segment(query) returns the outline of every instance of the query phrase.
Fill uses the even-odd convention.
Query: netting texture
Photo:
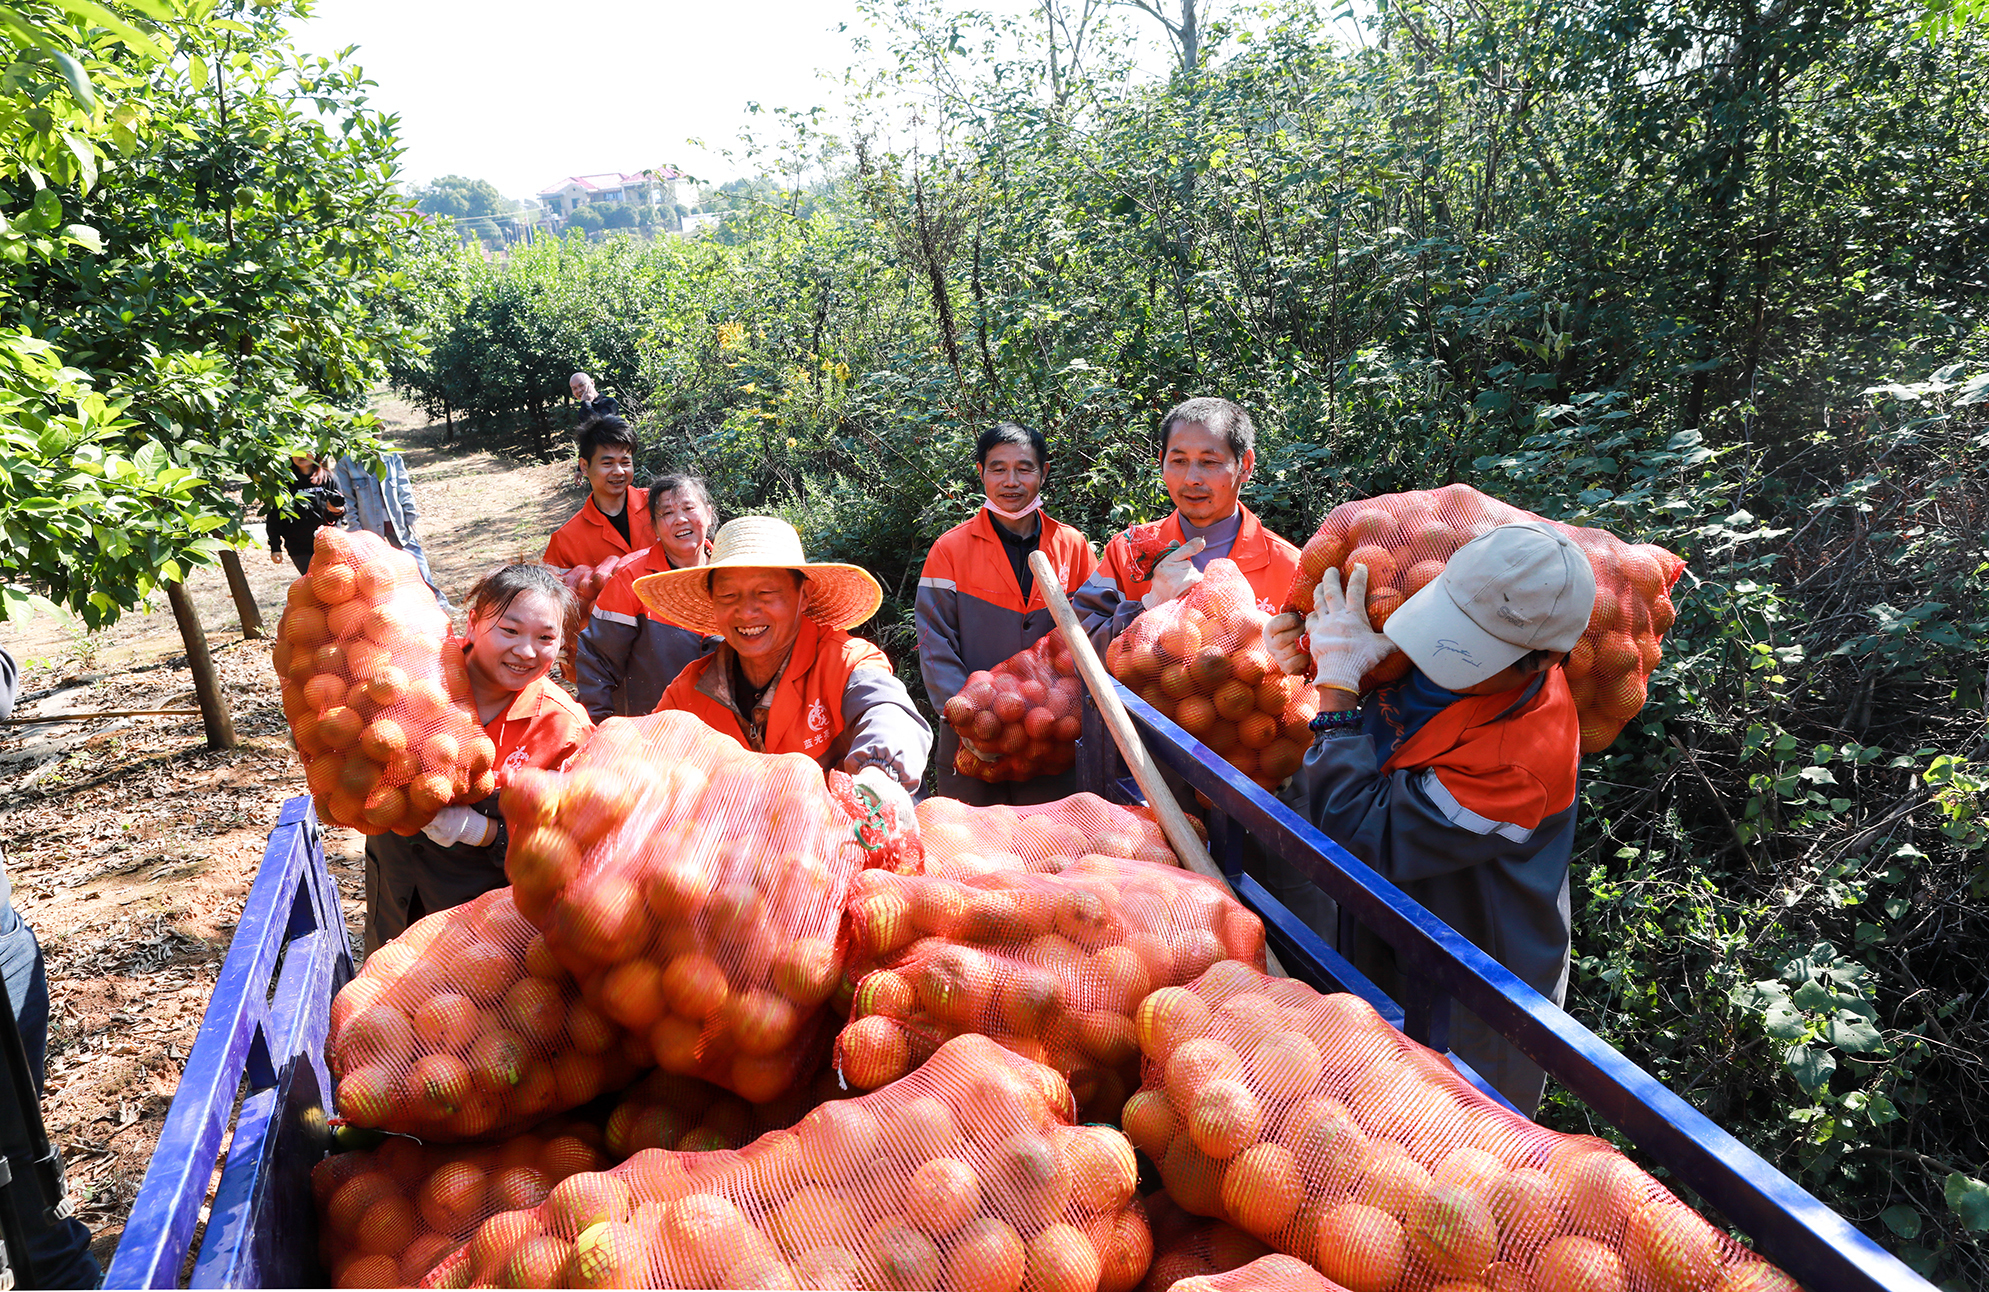
[[[428,1276],[428,1286],[985,1289],[1130,1292],[1151,1261],[1150,1239],[1134,1191],[1136,1168],[1132,1148],[1114,1128],[1073,1126],[1069,1090],[1055,1073],[975,1036],[952,1041],[914,1074],[883,1091],[818,1107],[790,1131],[775,1131],[742,1150],[690,1154],[645,1150],[612,1171],[571,1177],[536,1210],[505,1212],[486,1220],[468,1243]]]
[[[449,624],[411,556],[367,531],[319,530],[309,572],[292,583],[271,658],[282,683],[282,703],[321,820],[367,833],[416,834],[444,805],[478,802],[494,790],[494,745],[475,719],[463,654],[448,642]]]
[[[1243,1266],[1272,1251],[1266,1243],[1224,1222],[1211,1220],[1184,1212],[1162,1189],[1146,1197],[1143,1201],[1152,1234],[1155,1253],[1152,1264],[1140,1285],[1140,1292],[1169,1292],[1181,1279],[1226,1272]]]
[[[1587,631],[1564,665],[1581,723],[1583,753],[1605,750],[1645,703],[1649,677],[1661,658],[1661,640],[1676,618],[1670,591],[1684,570],[1684,561],[1661,546],[1629,544],[1605,531],[1544,520],[1461,483],[1434,490],[1405,492],[1342,504],[1329,513],[1304,549],[1286,606],[1309,614],[1314,607],[1314,593],[1327,568],[1340,568],[1343,580],[1357,564],[1369,567],[1367,607],[1370,625],[1380,632],[1395,609],[1435,578],[1459,547],[1499,525],[1529,521],[1547,523],[1582,548],[1596,577],[1596,601]],[[1397,650],[1363,680],[1363,690],[1402,678],[1411,669],[1407,657]]]
[[[526,1126],[623,1086],[651,1062],[647,1046],[584,1000],[574,979],[551,954],[545,937],[520,915],[507,888],[424,918],[367,958],[361,972],[339,992],[331,1007],[329,1043],[337,1113],[353,1124],[450,1141],[479,1138]]]
[[[567,676],[576,677],[577,644],[580,633],[588,626],[597,599],[620,567],[640,559],[646,554],[646,548],[632,553],[612,555],[595,565],[576,566],[561,571],[559,577],[574,594],[573,603],[565,618],[562,651],[562,663]]]
[[[1202,580],[1174,600],[1140,615],[1108,648],[1107,664],[1114,677],[1200,742],[1261,785],[1274,787],[1297,771],[1312,740],[1307,725],[1318,710],[1315,695],[1305,680],[1285,675],[1263,642],[1270,615],[1258,608],[1256,594],[1235,564],[1225,558],[1209,562]]]
[[[1083,687],[1062,628],[1056,629],[1030,647],[991,669],[970,673],[962,690],[946,702],[941,716],[961,738],[954,771],[991,783],[1019,781],[1066,772],[1075,762],[1075,746],[1081,730]]]
[[[482,1221],[499,1212],[540,1206],[555,1185],[576,1174],[604,1170],[608,1164],[599,1128],[582,1122],[553,1121],[500,1142],[474,1145],[430,1145],[394,1136],[376,1148],[337,1154],[319,1161],[310,1179],[318,1220],[318,1244],[321,1264],[337,1287],[411,1287],[476,1232]]]
[[[985,872],[964,880],[869,871],[858,878],[850,906],[850,977],[856,982],[851,1017],[836,1044],[840,1071],[852,1084],[870,1090],[900,1078],[953,1036],[975,1032],[1055,1069],[1068,1079],[1085,1120],[1115,1120],[1139,1076],[1133,1016],[1140,1003],[1155,987],[1192,981],[1219,959],[1233,958],[1264,966],[1264,930],[1260,919],[1215,882],[1175,867],[1092,854],[1081,857],[1059,873]]]
[[[1141,1003],[1136,1020],[1145,1080],[1123,1111],[1127,1137],[1157,1163],[1168,1194],[1184,1209],[1231,1223],[1356,1292],[1430,1292],[1458,1282],[1492,1289],[1606,1289],[1623,1292],[1794,1285],[1709,1224],[1608,1144],[1541,1128],[1470,1087],[1439,1055],[1405,1038],[1356,996],[1320,994],[1293,980],[1271,979],[1236,962],[1222,962],[1186,988],[1161,988]]]
[[[1312,1267],[1290,1256],[1273,1253],[1227,1271],[1186,1277],[1169,1285],[1170,1292],[1350,1292],[1344,1286],[1325,1277]],[[1466,1281],[1451,1284],[1452,1292],[1480,1292],[1482,1285]],[[1500,1292],[1534,1292],[1529,1287]]]
[[[1114,805],[1096,794],[1082,793],[1043,804],[1016,807],[1005,805],[978,807],[947,798],[929,797],[917,807],[924,874],[963,879],[983,872],[1023,870],[1054,874],[1088,853],[1128,858],[1172,866],[1180,865],[1150,809]]]
[[[601,1013],[645,1039],[658,1067],[710,1080],[758,1103],[782,1095],[827,1042],[825,1004],[842,976],[840,925],[852,878],[873,859],[812,758],[752,753],[687,714],[666,712],[635,719],[611,719],[596,729],[567,772],[519,773],[501,800],[511,833],[506,865],[522,912],[543,929],[551,951]]]
[[[742,1148],[765,1133],[790,1127],[816,1105],[850,1095],[826,1070],[816,1081],[803,1083],[773,1101],[756,1104],[700,1079],[656,1069],[621,1094],[605,1121],[605,1144],[614,1161],[620,1162],[645,1149],[700,1152]]]

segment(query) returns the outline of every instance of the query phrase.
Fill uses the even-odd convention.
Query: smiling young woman
[[[421,833],[406,838],[393,832],[369,837],[366,849],[366,948],[369,953],[427,914],[459,905],[505,884],[504,861],[506,842],[497,795],[519,768],[562,768],[593,725],[579,705],[546,680],[563,643],[563,625],[574,594],[547,567],[536,565],[512,565],[486,576],[471,593],[465,637],[444,647],[446,671],[450,651],[459,649],[477,719],[496,746],[496,790],[480,803],[445,807]]]
[[[654,542],[640,558],[621,567],[603,589],[578,640],[576,678],[581,703],[596,722],[612,716],[638,716],[652,711],[666,688],[687,665],[708,653],[720,638],[665,622],[651,615],[634,591],[634,580],[662,571],[703,566],[709,558],[711,534],[719,520],[703,479],[692,475],[665,475],[652,482],[646,495]]]

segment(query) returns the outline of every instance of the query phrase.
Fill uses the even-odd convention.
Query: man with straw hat
[[[804,753],[827,769],[840,768],[874,789],[885,803],[900,806],[899,820],[910,820],[910,791],[917,789],[932,747],[933,734],[881,649],[847,632],[873,615],[883,601],[881,588],[869,573],[853,565],[807,561],[796,529],[775,517],[751,516],[734,519],[718,529],[707,565],[662,571],[635,580],[634,592],[655,617],[722,641],[715,651],[688,664],[665,691],[655,711],[685,711],[758,753]]]

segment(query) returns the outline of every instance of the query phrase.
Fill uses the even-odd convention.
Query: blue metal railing
[[[297,1287],[323,1284],[316,1257],[316,1220],[308,1176],[329,1142],[324,1110],[331,1087],[324,1057],[330,1000],[354,971],[337,887],[326,866],[309,796],[285,801],[104,1285],[108,1288],[177,1288],[232,1112],[234,1128],[188,1287]]]
[[[1453,998],[1534,1060],[1561,1084],[1752,1237],[1757,1249],[1815,1292],[1932,1292],[1932,1285],[1457,933],[1128,689],[1114,684],[1155,760],[1209,800],[1210,855],[1231,875],[1240,899],[1258,913],[1288,972],[1312,984],[1363,995],[1412,1038],[1443,1050]],[[1342,923],[1356,922],[1393,947],[1411,999],[1392,1002],[1334,949],[1241,870],[1245,839],[1297,868],[1339,906]],[[1096,709],[1088,700],[1077,765],[1077,788],[1127,802],[1137,798]]]

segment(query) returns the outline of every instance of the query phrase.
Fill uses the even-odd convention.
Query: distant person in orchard
[[[286,502],[271,505],[266,518],[266,534],[273,563],[280,564],[286,545],[299,575],[306,574],[314,552],[316,530],[340,522],[345,510],[345,501],[333,479],[333,472],[312,454],[292,454],[290,458],[292,477],[288,483],[289,497]]]
[[[0,1058],[0,1154],[13,1163],[14,1187],[0,1191],[0,1207],[12,1207],[33,1269],[33,1282],[20,1282],[19,1262],[12,1263],[16,1286],[71,1289],[95,1288],[103,1273],[90,1251],[91,1233],[78,1219],[50,1217],[45,1209],[56,1200],[44,1199],[36,1206],[39,1190],[31,1175],[35,1151],[27,1120],[15,1114],[26,1099],[39,1103],[44,1094],[50,999],[45,962],[36,934],[12,905],[4,854],[0,854],[0,991],[4,991],[27,1058],[31,1090],[16,1090],[12,1066]],[[10,717],[19,692],[19,675],[15,659],[0,647],[0,719]],[[11,1042],[0,1037],[0,1046]]]
[[[1568,874],[1575,832],[1580,723],[1561,664],[1587,628],[1596,582],[1583,551],[1549,526],[1531,522],[1499,526],[1460,548],[1437,577],[1398,607],[1379,634],[1366,619],[1367,567],[1355,566],[1343,595],[1338,570],[1327,570],[1310,617],[1285,612],[1272,621],[1267,641],[1286,672],[1316,677],[1320,710],[1313,722],[1314,744],[1282,795],[1292,808],[1557,1005],[1566,995],[1571,930]],[[1450,1048],[1520,1110],[1531,1115],[1544,1091],[1544,1072],[1462,1007],[1453,1010]],[[1391,949],[1365,931],[1339,950],[1381,987],[1400,1000],[1400,979]],[[1398,647],[1414,665],[1409,675],[1362,697],[1360,679]],[[1337,920],[1314,919],[1316,931],[1335,942]]]
[[[519,768],[562,769],[593,727],[584,710],[546,678],[561,650],[563,627],[573,592],[542,565],[511,565],[486,576],[470,594],[466,636],[443,647],[461,651],[477,718],[495,745],[497,790],[479,804],[446,806],[418,835],[379,834],[367,839],[365,944],[368,955],[425,915],[454,907],[508,883],[503,868],[507,843],[498,795]]]
[[[579,407],[579,423],[583,424],[592,418],[619,414],[618,402],[612,398],[598,394],[593,377],[584,372],[574,372],[569,379],[570,395]]]
[[[915,611],[921,669],[931,703],[936,711],[964,687],[968,674],[994,667],[1047,636],[1054,624],[1027,558],[1039,549],[1047,556],[1068,596],[1091,575],[1097,562],[1083,534],[1051,518],[1041,505],[1048,464],[1047,446],[1042,432],[1003,422],[982,432],[975,446],[975,462],[985,501],[973,517],[945,532],[930,550],[921,573]],[[977,805],[1042,803],[1074,793],[1074,772],[1017,783],[991,784],[953,770],[960,737],[949,725],[939,725],[936,769],[938,794]]]
[[[648,499],[642,491],[631,489],[639,445],[636,435],[620,417],[609,415],[592,419],[580,427],[576,437],[579,466],[591,492],[576,514],[552,535],[543,557],[544,563],[563,571],[581,566],[598,566],[609,558],[641,552],[650,546],[654,538],[647,515]]]
[[[654,711],[666,688],[688,664],[712,650],[720,639],[655,619],[634,591],[634,580],[659,572],[703,566],[710,555],[710,534],[717,526],[717,513],[702,479],[687,474],[657,477],[648,490],[648,512],[657,541],[641,556],[618,570],[596,600],[590,620],[579,639],[577,662],[579,699],[596,723],[613,716],[640,716]]]
[[[1295,546],[1267,529],[1238,499],[1254,468],[1254,427],[1245,409],[1226,399],[1201,396],[1176,405],[1161,422],[1158,449],[1160,476],[1176,509],[1155,527],[1136,527],[1111,539],[1096,570],[1078,591],[1073,607],[1100,652],[1141,614],[1175,599],[1199,582],[1209,562],[1224,556],[1236,563],[1266,612],[1274,612],[1288,591],[1300,556]]]
[[[723,641],[713,652],[687,665],[666,690],[656,709],[687,712],[754,752],[806,754],[826,769],[847,771],[906,822],[932,746],[932,733],[882,650],[848,632],[872,616],[881,604],[882,590],[872,576],[854,565],[808,561],[794,527],[774,517],[734,518],[719,529],[708,565],[653,573],[636,580],[633,588],[653,617]]]
[[[347,503],[342,526],[349,530],[368,530],[409,554],[444,611],[452,609],[430,569],[416,529],[419,512],[410,475],[399,452],[382,453],[377,473],[349,455],[339,458],[333,468],[333,479]]]

